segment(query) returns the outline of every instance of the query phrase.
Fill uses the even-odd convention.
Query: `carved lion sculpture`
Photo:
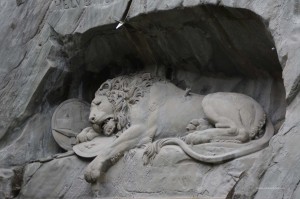
[[[219,163],[253,153],[265,147],[274,133],[273,126],[270,121],[266,122],[266,116],[261,106],[253,99],[243,94],[219,92],[203,96],[185,91],[177,87],[168,81],[153,77],[149,74],[135,74],[137,75],[121,76],[104,82],[96,93],[94,99],[91,104],[91,110],[89,119],[92,124],[93,128],[83,130],[78,136],[78,141],[82,142],[90,140],[97,136],[100,132],[110,136],[113,131],[119,135],[106,150],[102,151],[88,166],[85,173],[85,179],[89,182],[95,182],[102,172],[108,169],[114,161],[128,150],[148,144],[144,154],[146,163],[151,157],[153,158],[160,148],[165,145],[171,144],[180,146],[186,154],[197,160],[209,163]],[[221,155],[211,156],[202,155],[197,153],[190,148],[189,143],[194,145],[217,141],[236,143],[240,143],[242,147]],[[264,135],[256,140],[253,139],[263,130],[264,125],[266,126]]]

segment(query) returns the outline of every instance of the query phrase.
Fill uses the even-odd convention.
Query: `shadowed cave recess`
[[[194,93],[205,94],[221,91],[243,93],[252,97],[258,101],[271,118],[277,131],[284,120],[285,112],[285,92],[282,79],[282,69],[278,60],[275,46],[272,37],[261,18],[250,10],[212,6],[198,6],[198,7],[179,9],[140,15],[131,19],[122,28],[115,30],[116,24],[107,25],[91,29],[82,34],[78,34],[61,36],[64,44],[62,49],[66,52],[71,78],[71,88],[73,97],[79,97],[89,102],[93,99],[94,93],[102,82],[115,76],[144,71],[167,78],[183,89],[190,88]]]

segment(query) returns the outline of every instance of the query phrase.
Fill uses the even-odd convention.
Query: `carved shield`
[[[56,109],[52,117],[52,133],[55,140],[59,146],[66,150],[72,150],[72,146],[76,144],[76,137],[82,130],[90,125],[88,120],[90,109],[90,104],[81,100],[77,99],[69,99],[60,104]]]

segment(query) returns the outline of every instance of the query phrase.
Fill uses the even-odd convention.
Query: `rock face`
[[[299,125],[299,90],[300,70],[298,66],[300,5],[297,1],[269,0],[264,1],[210,0],[134,0],[130,1],[118,0],[56,0],[52,1],[16,0],[1,0],[0,5],[0,57],[1,61],[0,88],[0,153],[1,197],[38,198],[50,197],[55,198],[131,197],[202,196],[232,198],[300,198],[298,166],[300,154],[297,149]],[[63,101],[73,98],[79,98],[90,103],[100,84],[109,78],[138,71],[146,71],[165,77],[181,88],[191,88],[192,92],[206,94],[218,91],[231,91],[247,94],[259,102],[274,124],[277,133],[271,141],[269,147],[256,154],[217,166],[211,166],[193,162],[177,148],[166,148],[160,158],[150,166],[143,166],[141,161],[142,149],[135,149],[131,151],[109,170],[104,179],[98,184],[92,186],[83,180],[83,170],[89,161],[82,160],[74,156],[57,159],[44,163],[49,157],[62,151],[53,138],[51,132],[51,118],[56,107]],[[164,162],[169,153],[182,153],[182,158]],[[127,16],[124,26],[116,30],[115,18],[122,19]],[[180,162],[179,166],[174,168],[174,162]]]
[[[43,164],[37,163],[30,164],[26,166],[24,179],[26,185],[22,187],[19,198],[88,198],[96,197],[101,198],[110,197],[114,198],[121,197],[129,198],[136,197],[140,198],[155,197],[159,198],[164,197],[213,197],[226,198],[244,171],[250,167],[259,154],[255,154],[220,165],[213,166],[205,164],[200,164],[192,160],[182,152],[181,148],[168,146],[164,148],[151,165],[145,166],[142,161],[143,149],[135,149],[128,152],[123,159],[111,168],[98,182],[92,186],[85,181],[83,175],[83,170],[87,165],[88,161],[82,161],[75,156],[51,161]]]
[[[91,198],[92,194],[91,186],[84,180],[82,172],[86,164],[83,160],[78,159],[77,157],[73,156],[55,160],[43,164],[39,163],[33,163],[26,166],[25,171],[24,180],[26,185],[22,187],[22,191],[19,195],[19,198]]]

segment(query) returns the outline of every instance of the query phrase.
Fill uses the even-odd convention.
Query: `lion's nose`
[[[91,123],[95,123],[95,116],[91,116],[90,115],[89,120]]]

